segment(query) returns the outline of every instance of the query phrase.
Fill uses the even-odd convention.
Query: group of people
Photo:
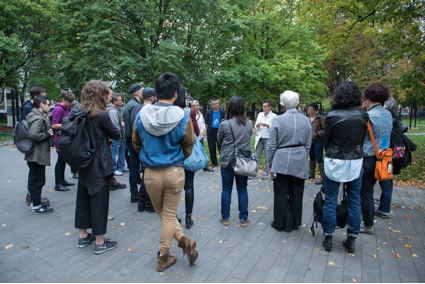
[[[34,91],[31,109],[26,116],[30,129],[30,138],[36,141],[34,152],[25,156],[29,169],[28,189],[34,212],[41,213],[52,211],[46,200],[41,199],[41,189],[45,182],[45,166],[50,164],[50,146],[48,140],[58,132],[65,117],[72,119],[81,112],[85,113],[91,141],[100,141],[90,166],[79,170],[75,220],[75,226],[79,231],[78,247],[83,248],[95,242],[94,254],[100,254],[116,248],[117,242],[104,238],[108,221],[109,191],[126,187],[117,182],[114,176],[126,171],[124,159],[128,152],[129,179],[131,196],[130,201],[138,204],[138,212],[157,213],[162,222],[160,235],[157,270],[163,271],[176,262],[176,256],[170,253],[172,238],[176,239],[192,266],[197,258],[196,241],[185,237],[177,213],[181,192],[185,190],[185,224],[189,230],[193,224],[192,216],[194,201],[194,172],[184,169],[184,162],[191,154],[196,138],[203,144],[205,125],[212,166],[202,170],[212,172],[219,164],[222,178],[221,211],[220,223],[229,226],[231,198],[234,180],[237,188],[240,227],[249,226],[247,182],[249,177],[236,174],[232,169],[230,161],[237,145],[238,149],[251,151],[252,122],[245,116],[245,103],[242,97],[234,96],[229,101],[225,112],[220,108],[218,99],[212,99],[212,109],[207,112],[204,118],[199,109],[199,102],[193,100],[191,110],[185,106],[186,91],[176,74],[166,72],[155,81],[155,89],[133,83],[128,92],[133,96],[124,108],[122,121],[117,110],[122,103],[121,94],[111,92],[106,82],[94,80],[87,83],[81,93],[81,104],[69,113],[69,109],[74,104],[75,96],[68,91],[62,92],[62,103],[57,103],[50,122],[46,115],[50,112],[50,102],[41,88]],[[315,103],[309,104],[307,117],[298,112],[299,96],[296,92],[286,91],[280,95],[280,102],[286,110],[281,116],[271,112],[272,103],[266,100],[254,126],[257,130],[255,150],[258,165],[263,151],[266,158],[262,178],[268,178],[269,173],[273,181],[274,203],[272,227],[279,231],[297,229],[302,223],[302,203],[305,179],[315,178],[316,160],[319,166],[320,178],[316,183],[324,184],[325,200],[322,225],[325,238],[323,244],[326,251],[331,251],[333,233],[336,227],[336,208],[340,182],[347,184],[347,238],[343,243],[350,253],[354,252],[356,236],[360,233],[373,234],[373,215],[388,219],[392,188],[392,181],[383,181],[381,200],[378,210],[374,210],[373,187],[376,181],[374,171],[376,156],[367,126],[369,120],[379,149],[389,147],[393,128],[403,128],[401,121],[397,120],[388,88],[380,84],[370,85],[364,92],[363,97],[355,82],[343,82],[335,91],[332,97],[332,108],[326,119],[317,113],[318,107]],[[62,191],[72,184],[64,180],[65,161],[61,158],[55,135],[58,160],[55,170],[56,190]],[[397,173],[410,161],[403,161],[393,172]],[[405,146],[409,153],[415,149],[413,143]],[[220,163],[217,159],[216,145],[220,155]],[[308,168],[308,156],[310,156],[310,172]],[[387,102],[389,111],[382,107]],[[323,148],[327,152],[323,160]]]

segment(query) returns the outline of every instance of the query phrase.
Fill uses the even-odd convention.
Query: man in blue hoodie
[[[45,91],[43,88],[39,87],[34,87],[30,89],[30,92],[31,100],[26,101],[25,103],[20,110],[21,113],[20,120],[21,121],[26,117],[29,112],[31,112],[34,106],[33,105],[33,100],[38,96],[46,96]]]
[[[196,249],[196,241],[186,238],[176,217],[179,200],[185,181],[184,166],[184,160],[191,155],[194,143],[194,129],[189,114],[173,104],[177,98],[181,83],[180,79],[173,73],[168,72],[161,75],[156,81],[155,89],[158,102],[153,105],[145,105],[136,116],[133,129],[132,142],[135,150],[140,153],[140,159],[146,169],[144,178],[146,189],[150,197],[155,210],[162,222],[160,237],[157,267],[157,271],[163,271],[176,262],[176,255],[169,254],[172,238],[178,239],[178,245],[187,254],[190,265],[194,263],[198,256]]]

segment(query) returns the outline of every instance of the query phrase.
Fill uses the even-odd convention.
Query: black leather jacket
[[[325,157],[344,160],[350,160],[359,159],[364,157],[363,146],[367,130],[367,123],[369,118],[367,112],[362,109],[354,107],[334,109],[328,113],[325,122],[325,128],[324,147],[326,151]]]

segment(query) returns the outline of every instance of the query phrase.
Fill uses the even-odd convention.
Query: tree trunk
[[[255,107],[255,103],[252,104],[251,115],[251,120],[254,121],[255,119],[255,114],[256,108]]]

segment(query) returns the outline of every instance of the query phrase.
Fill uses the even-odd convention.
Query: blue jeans
[[[239,215],[239,219],[243,222],[247,221],[248,215],[248,202],[247,183],[248,177],[245,176],[235,175],[233,171],[225,168],[221,168],[222,184],[221,209],[221,215],[224,220],[229,220],[230,216],[230,209],[232,194],[233,182],[235,178],[236,182],[236,186],[238,194]]]
[[[310,153],[310,161],[317,160],[318,163],[323,163],[323,155],[324,141],[319,141],[321,142],[315,142],[311,144]]]
[[[361,219],[360,190],[362,182],[363,169],[362,168],[360,175],[357,179],[347,183],[347,208],[348,214],[346,219],[348,228],[347,229],[347,236],[352,236],[357,237],[360,231]],[[334,231],[335,231],[337,218],[336,213],[337,202],[339,190],[340,182],[338,182],[331,180],[325,175],[324,191],[325,193],[325,204],[323,210],[323,218],[322,223],[323,235],[333,235]]]
[[[122,138],[117,140],[112,140],[111,151],[114,169],[116,172],[117,168],[117,162],[118,164],[118,170],[123,170],[125,167],[125,146]],[[118,157],[118,162],[117,159],[117,155]]]
[[[381,188],[380,205],[379,203],[378,212],[379,212],[385,215],[389,215],[390,213],[392,195],[393,187],[393,180],[391,179],[392,180],[383,181],[379,181],[379,184]]]

